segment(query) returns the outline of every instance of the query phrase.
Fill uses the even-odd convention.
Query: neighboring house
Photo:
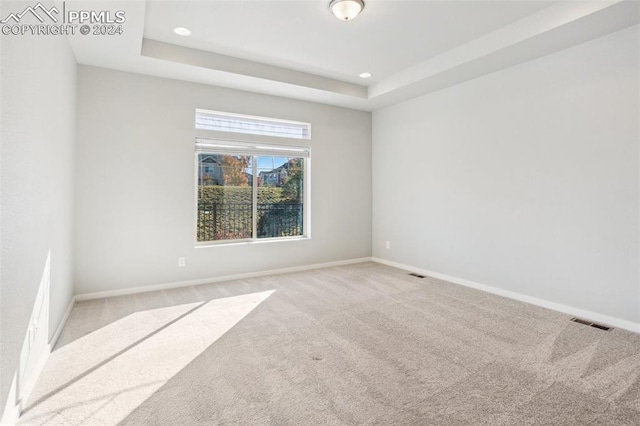
[[[198,180],[203,185],[224,185],[224,177],[221,165],[222,165],[222,156],[218,154],[199,155]]]
[[[225,181],[222,165],[222,154],[204,154],[199,156],[198,178],[198,182],[205,186],[214,185],[224,185]],[[253,175],[249,173],[245,172],[244,173],[247,178],[247,182],[249,186],[253,186]]]
[[[262,185],[275,186],[279,186],[285,183],[286,179],[289,175],[289,171],[293,164],[293,160],[291,160],[272,170],[267,172],[263,171],[259,173],[259,181]]]

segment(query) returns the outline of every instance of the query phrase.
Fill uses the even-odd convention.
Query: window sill
[[[291,237],[271,238],[261,239],[239,240],[216,241],[208,242],[196,243],[195,248],[197,249],[201,248],[224,247],[228,246],[249,245],[258,245],[268,243],[277,243],[284,242],[299,241],[310,240],[312,237],[304,236],[299,236],[295,237]]]

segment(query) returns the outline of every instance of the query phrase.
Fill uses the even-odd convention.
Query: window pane
[[[201,110],[196,110],[195,128],[199,129],[250,134],[290,138],[301,139],[310,139],[310,124],[306,123],[274,119],[267,117],[259,117],[213,111]]]
[[[248,238],[252,237],[253,198],[252,189],[252,156],[227,155],[208,153],[200,153],[198,157],[198,201],[197,224],[197,241],[201,242],[205,241],[228,240]]]
[[[304,162],[302,158],[290,158],[270,156],[257,156],[258,187],[257,226],[257,238],[264,238],[295,236],[303,236],[303,214]]]

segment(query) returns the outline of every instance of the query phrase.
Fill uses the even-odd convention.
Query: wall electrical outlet
[[[385,249],[390,249],[390,241],[386,241],[385,247],[387,248]]]
[[[181,267],[185,267],[186,265],[186,258],[184,257],[179,257],[178,260],[178,266]]]

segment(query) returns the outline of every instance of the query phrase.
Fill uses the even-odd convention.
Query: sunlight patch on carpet
[[[52,415],[65,424],[117,424],[223,335],[237,324],[276,290],[272,290],[242,295],[137,312],[99,329],[65,346],[52,354],[46,370],[41,377],[38,394],[33,395],[22,417],[22,421],[38,423]]]

